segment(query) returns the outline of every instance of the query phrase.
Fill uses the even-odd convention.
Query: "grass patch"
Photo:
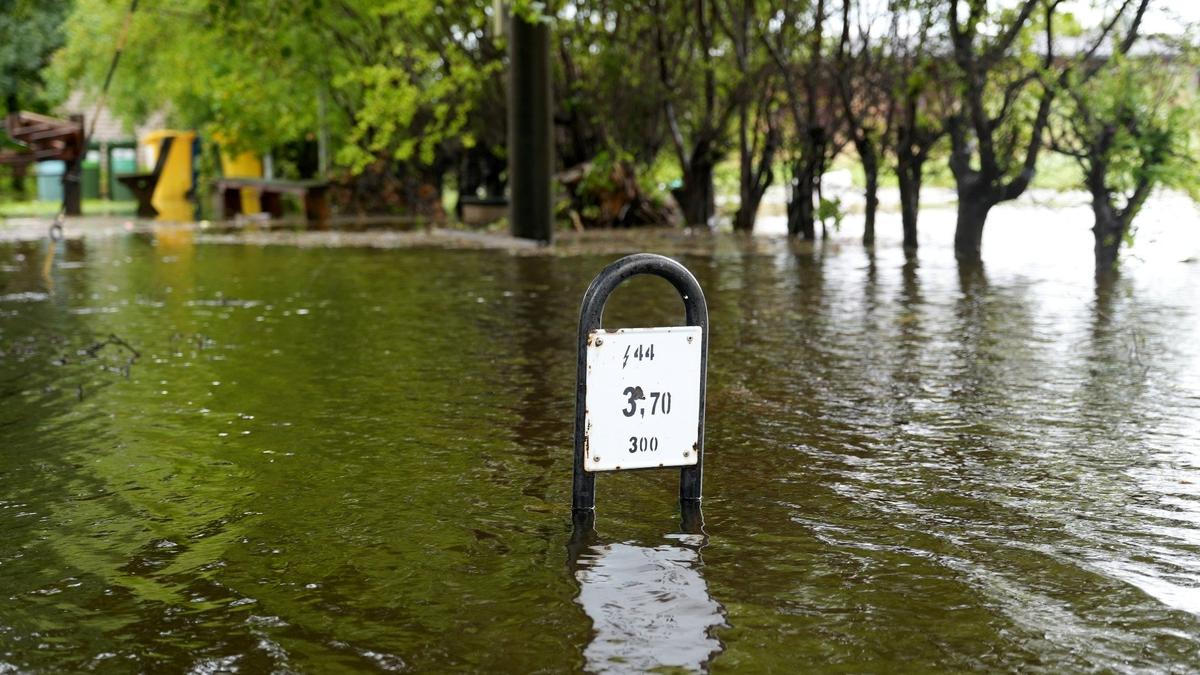
[[[61,202],[54,201],[31,200],[0,203],[0,217],[52,217],[56,215],[61,207]],[[82,204],[83,215],[133,215],[136,211],[137,206],[135,201],[115,201],[96,199],[85,199]]]

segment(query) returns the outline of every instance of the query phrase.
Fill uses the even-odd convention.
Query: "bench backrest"
[[[152,174],[156,181],[161,176],[172,145],[175,138],[171,136],[168,136],[163,139],[159,149],[155,165]]]

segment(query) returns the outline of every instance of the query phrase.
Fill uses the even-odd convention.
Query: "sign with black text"
[[[585,469],[590,472],[659,467],[695,465],[697,460],[701,381],[703,330],[698,325],[660,328],[599,329],[588,333],[586,357]]]

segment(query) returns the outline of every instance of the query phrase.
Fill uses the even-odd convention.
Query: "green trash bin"
[[[134,200],[132,193],[116,179],[120,175],[137,173],[137,165],[136,148],[131,147],[112,147],[109,151],[109,189],[110,199],[117,201],[130,201]]]
[[[86,155],[82,165],[82,197],[85,199],[100,199],[100,154],[98,150],[89,150]]]
[[[55,202],[61,202],[63,198],[63,186],[62,182],[66,164],[60,160],[41,161],[37,165],[37,196],[40,201]]]

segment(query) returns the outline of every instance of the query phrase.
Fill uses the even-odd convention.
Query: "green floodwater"
[[[0,672],[645,671],[1185,671],[1200,668],[1200,308],[1197,266],[1135,267],[1112,285],[1096,286],[1086,266],[1064,269],[1051,262],[959,268],[944,248],[907,258],[894,246],[870,256],[857,246],[716,239],[681,256],[706,289],[712,319],[703,536],[679,533],[675,470],[599,476],[595,539],[569,552],[571,448],[577,312],[584,287],[614,254],[534,255],[495,251],[320,249],[205,244],[167,232],[61,242],[46,268],[47,242],[0,244]],[[677,324],[682,310],[666,282],[640,278],[615,293],[607,326]]]

